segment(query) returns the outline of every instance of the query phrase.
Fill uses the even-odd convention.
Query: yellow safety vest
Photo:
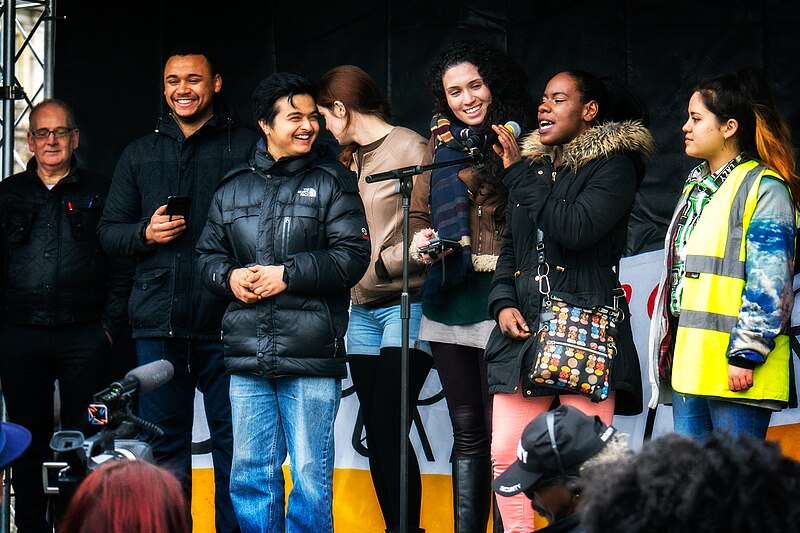
[[[752,388],[737,393],[729,390],[727,354],[732,330],[737,323],[745,282],[746,234],[756,206],[760,181],[764,175],[783,180],[780,176],[755,161],[748,161],[737,166],[726,179],[705,207],[693,230],[686,247],[685,272],[671,378],[673,389],[678,393],[729,398],[788,401],[790,348],[788,336],[781,334],[775,338],[775,347],[769,354],[764,364],[755,368]]]

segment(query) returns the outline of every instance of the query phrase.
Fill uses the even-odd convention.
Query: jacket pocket
[[[318,207],[314,205],[306,205],[301,204],[292,206],[291,210],[283,213],[281,217],[277,219],[277,224],[276,228],[278,235],[275,242],[279,244],[276,251],[276,261],[283,262],[295,254],[311,250],[327,249],[328,245],[323,221]]]
[[[100,205],[83,207],[68,209],[67,213],[73,237],[75,241],[83,242],[97,239],[96,234],[97,225],[102,214],[102,209]]]
[[[489,386],[496,390],[500,390],[511,393],[520,380],[520,369],[525,353],[535,343],[535,334],[524,340],[515,340],[503,334],[498,324],[491,333],[484,351],[484,357],[488,364],[488,380]]]
[[[260,205],[249,205],[247,206],[236,206],[229,208],[223,208],[221,212],[222,224],[232,224],[237,220],[241,218],[252,217],[260,217],[261,207]]]
[[[8,202],[0,224],[4,242],[12,244],[26,244],[29,240],[34,221],[42,205],[26,202],[19,202],[12,204]]]
[[[344,335],[347,314],[343,315],[345,321],[336,326],[331,309],[325,300],[317,297],[308,297],[283,293],[276,298],[276,314],[269,333],[274,333],[275,338],[279,339],[277,356],[304,357],[334,357],[337,353],[339,337]],[[336,332],[341,329],[341,333]]]
[[[169,321],[171,300],[173,291],[171,273],[170,269],[153,269],[137,273],[133,278],[133,285],[129,302],[129,314],[132,326],[136,328],[143,328],[168,325]]]

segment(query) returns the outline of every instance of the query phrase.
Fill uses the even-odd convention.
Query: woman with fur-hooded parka
[[[525,161],[509,168],[504,175],[504,183],[509,190],[506,231],[489,301],[490,314],[496,318],[503,307],[517,307],[521,311],[531,331],[538,331],[541,299],[537,280],[537,228],[543,232],[546,259],[551,266],[549,277],[552,293],[572,303],[590,306],[613,304],[614,291],[619,285],[615,271],[626,243],[628,221],[636,191],[644,176],[644,159],[653,151],[653,140],[647,129],[638,122],[611,122],[594,127],[564,147],[564,165],[557,169],[552,168],[551,156],[552,148],[541,144],[537,131],[526,137],[520,148]],[[527,371],[533,363],[533,341],[513,342],[496,329],[487,347],[490,392],[515,393],[522,382],[526,396],[553,395],[552,389],[542,389],[525,383]],[[623,297],[621,301],[626,318],[619,326],[620,336],[619,356],[614,361],[611,389],[617,391],[615,410],[616,414],[633,415],[642,412],[642,393],[639,360],[633,341],[627,305]]]
[[[644,176],[644,158],[652,152],[653,139],[638,119],[644,112],[639,106],[621,107],[629,94],[624,90],[611,93],[608,86],[593,75],[580,71],[565,71],[554,76],[546,85],[538,111],[539,129],[523,139],[520,145],[500,127],[494,127],[501,147],[495,149],[504,161],[503,184],[508,188],[507,221],[488,306],[497,323],[484,352],[488,363],[488,381],[493,400],[492,459],[499,507],[506,533],[529,532],[537,504],[529,499],[537,489],[535,485],[524,491],[510,491],[497,478],[516,461],[518,445],[524,430],[533,418],[559,404],[572,406],[611,425],[615,414],[635,415],[643,410],[640,363],[633,340],[627,303],[616,273],[627,239],[627,227],[636,192]],[[543,293],[586,307],[618,305],[625,317],[617,324],[617,354],[612,361],[608,397],[597,403],[582,395],[533,383],[529,376],[533,364]]]

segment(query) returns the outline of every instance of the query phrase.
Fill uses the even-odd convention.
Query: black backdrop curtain
[[[161,84],[163,53],[182,40],[204,40],[217,56],[217,66],[223,77],[223,93],[238,119],[253,125],[249,95],[259,80],[276,70],[295,70],[315,80],[330,67],[346,63],[358,65],[374,76],[393,105],[394,122],[428,135],[431,99],[425,88],[426,63],[452,40],[468,38],[486,39],[502,46],[526,67],[535,100],[553,74],[572,67],[624,80],[645,105],[659,151],[648,167],[631,222],[628,255],[659,248],[680,187],[688,170],[697,162],[683,155],[682,131],[691,84],[698,76],[752,66],[764,70],[793,129],[800,137],[800,70],[796,63],[800,46],[800,6],[797,2],[726,0],[696,2],[688,0],[627,2],[604,0],[551,2],[394,0],[386,2],[277,2],[273,0],[214,3],[210,10],[199,3],[147,2],[128,3],[91,0],[59,0],[56,40],[55,95],[74,105],[81,130],[81,146],[77,154],[83,166],[110,176],[126,143],[152,130],[164,105]]]

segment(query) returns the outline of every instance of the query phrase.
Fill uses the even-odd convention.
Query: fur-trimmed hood
[[[655,144],[652,136],[647,128],[639,121],[627,121],[623,122],[608,122],[595,126],[563,146],[563,159],[567,167],[576,171],[589,162],[600,157],[604,157],[619,151],[626,151],[638,153],[644,158],[650,157],[655,152]],[[543,145],[540,141],[539,133],[537,129],[524,137],[520,146],[522,156],[536,162],[552,159],[554,147]]]

